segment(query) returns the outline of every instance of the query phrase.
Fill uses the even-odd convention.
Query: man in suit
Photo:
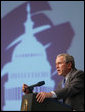
[[[73,56],[68,55],[70,54],[63,53],[61,54],[59,54],[56,59],[56,67],[58,74],[59,75],[64,77],[64,78],[59,84],[56,90],[55,91],[47,92],[39,92],[36,97],[36,98],[39,103],[43,102],[45,98],[56,98],[60,101],[64,101],[62,102],[71,106],[73,110],[80,111],[84,111],[84,72],[80,70],[77,70],[75,67],[75,62]],[[25,85],[23,85],[23,90],[24,92]]]

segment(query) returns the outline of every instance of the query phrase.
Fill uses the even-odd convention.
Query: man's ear
[[[68,68],[71,69],[72,67],[72,63],[70,62],[68,62]]]

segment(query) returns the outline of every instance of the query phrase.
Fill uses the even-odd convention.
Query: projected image
[[[46,10],[50,11],[52,10],[47,1],[41,2],[36,1],[38,5],[37,7],[36,2],[32,1],[33,2],[28,2],[22,5],[14,10],[5,17],[2,20],[2,52],[2,60],[1,64],[2,70],[1,68],[2,88],[2,95],[3,93],[2,102],[2,110],[20,110],[22,97],[23,93],[22,92],[22,86],[24,83],[28,85],[31,85],[36,83],[40,81],[45,81],[45,85],[38,87],[34,87],[34,92],[37,92],[44,91],[48,92],[55,89],[59,80],[61,80],[61,79],[57,74],[56,76],[57,72],[55,66],[55,61],[57,54],[64,52],[67,52],[67,50],[70,46],[73,38],[74,36],[74,32],[69,21],[66,22],[62,24],[57,25],[53,25],[52,21],[50,20],[44,12]]]

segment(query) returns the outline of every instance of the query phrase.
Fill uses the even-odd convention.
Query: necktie
[[[65,83],[66,79],[64,78],[62,82],[62,88],[66,87],[65,86]],[[61,102],[63,102],[63,99],[58,100]]]
[[[66,87],[65,86],[65,83],[66,79],[64,77],[64,80],[62,82],[62,88]]]

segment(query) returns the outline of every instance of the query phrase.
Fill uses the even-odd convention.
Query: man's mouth
[[[60,72],[59,68],[57,71]]]

